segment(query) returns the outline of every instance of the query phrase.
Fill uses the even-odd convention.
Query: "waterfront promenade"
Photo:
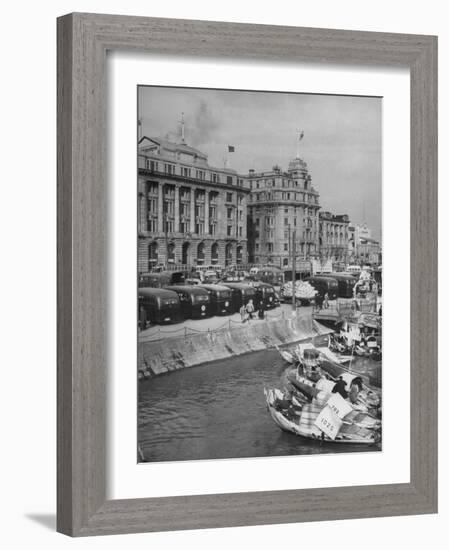
[[[261,323],[264,321],[259,320],[256,313],[254,320],[248,322],[242,323],[240,313],[236,313],[226,316],[217,316],[200,319],[188,319],[180,323],[167,325],[153,325],[140,332],[138,338],[139,343],[190,335],[232,329],[238,326],[243,328],[255,323]],[[292,305],[284,303],[279,308],[265,311],[265,320],[268,321],[286,319],[292,317]],[[298,307],[296,310],[297,317],[306,317],[311,315],[313,307],[311,305],[306,307]]]
[[[140,377],[145,378],[202,364],[289,344],[312,339],[318,336],[326,335],[332,331],[314,321],[312,317],[312,308],[298,308],[298,315],[293,315],[292,309],[285,306],[269,313],[278,315],[269,315],[263,320],[256,319],[243,323],[239,320],[233,320],[229,318],[217,318],[223,322],[215,326],[203,319],[203,331],[190,325],[180,327],[180,331],[164,334],[162,326],[160,331],[147,336],[138,342],[138,368]]]

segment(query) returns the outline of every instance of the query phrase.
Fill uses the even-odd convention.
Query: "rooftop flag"
[[[235,147],[230,145],[228,145],[228,152],[231,153],[235,152]]]

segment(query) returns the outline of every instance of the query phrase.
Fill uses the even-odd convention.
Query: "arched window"
[[[205,260],[205,246],[204,242],[202,242],[198,244],[197,251],[197,263],[199,264],[203,264]]]
[[[226,244],[225,253],[225,261],[226,265],[228,265],[232,264],[233,259],[232,248],[232,243],[228,243]]]
[[[218,243],[213,243],[211,249],[211,263],[213,264],[217,264],[219,259],[219,247]]]
[[[148,253],[148,259],[149,269],[153,268],[158,262],[158,246],[157,242],[154,241],[149,244]]]
[[[243,248],[242,246],[238,246],[236,250],[236,262],[237,264],[241,264],[243,261]]]
[[[172,242],[168,244],[167,251],[167,259],[169,263],[175,263],[175,244]]]
[[[190,243],[188,242],[184,242],[182,246],[182,263],[183,265],[187,265],[191,262],[189,262],[189,257]]]

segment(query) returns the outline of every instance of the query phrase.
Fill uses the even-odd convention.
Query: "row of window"
[[[288,192],[260,192],[256,194],[249,195],[249,202],[272,201],[282,201],[280,200],[289,201],[293,201],[310,203],[318,205],[319,203],[317,196],[300,193]]]
[[[156,161],[150,159],[146,159],[145,164],[145,168],[150,171],[164,173],[168,175],[179,175],[183,177],[190,178],[194,177],[199,180],[204,181],[208,180],[213,183],[225,183],[229,185],[233,185],[235,181],[238,186],[243,187],[245,181],[241,178],[236,178],[234,181],[234,176],[220,174],[216,172],[197,169],[194,170],[190,167],[180,165],[177,171],[177,165],[172,163]]]
[[[227,236],[234,236],[243,237],[243,226],[227,225]],[[174,219],[166,218],[164,221],[163,232],[173,233],[175,230]],[[191,227],[190,220],[182,218],[179,224],[179,231],[184,234],[189,232]],[[147,230],[151,232],[158,232],[158,219],[155,217],[150,217],[148,220]],[[198,218],[194,226],[196,234],[201,235],[205,234],[205,221]],[[217,234],[217,225],[216,220],[209,220],[209,235],[213,236]]]
[[[182,220],[179,225],[179,229],[180,233],[187,234],[190,230],[190,221]],[[158,220],[153,218],[148,220],[148,231],[153,232],[158,232]],[[204,222],[196,222],[194,228],[196,234],[201,235],[205,235],[205,226]],[[175,229],[174,224],[174,220],[167,219],[165,222],[164,232],[173,233]],[[213,236],[217,234],[217,227],[215,223],[210,223],[208,227],[209,227],[209,235]]]
[[[296,216],[304,216],[316,218],[316,212],[314,207],[302,206],[295,205],[290,207],[286,206],[284,208],[284,214]],[[256,215],[264,214],[269,215],[278,215],[282,212],[280,207],[266,206],[257,206],[252,208],[252,212]]]
[[[272,179],[268,179],[262,180],[262,179],[250,181],[250,189],[261,189],[270,187],[274,187],[291,188],[310,189],[311,185],[311,178],[307,178],[301,182],[303,182],[302,186],[299,180],[277,179],[279,180]]]
[[[302,253],[306,250],[311,251],[316,248],[315,243],[296,243],[296,253]],[[265,245],[265,251],[272,253],[274,252],[274,243],[268,241]],[[260,252],[262,247],[256,242],[254,249],[255,252],[258,253]],[[288,252],[289,250],[288,246],[284,245],[284,252]]]
[[[242,237],[243,235],[243,228],[242,226],[238,226],[236,229],[233,225],[227,225],[227,236],[230,237],[234,236],[234,234],[239,237]]]
[[[317,226],[316,220],[302,218],[303,225],[310,229]],[[265,226],[274,227],[275,223],[275,218],[271,216],[265,216]],[[284,218],[284,226],[290,226],[292,221],[288,218]],[[260,226],[260,218],[255,218],[255,225],[258,229]],[[293,220],[293,227],[297,227],[297,219],[296,216]]]
[[[149,210],[148,215],[149,219],[157,219],[158,213],[157,200],[152,200],[149,204]],[[163,209],[163,213],[169,217],[174,217],[175,215],[173,202],[164,202]],[[205,218],[205,208],[204,204],[196,204],[194,210],[194,216],[196,217]],[[179,214],[181,218],[190,218],[190,205],[186,204],[181,204]],[[209,213],[208,217],[212,220],[217,221],[217,209],[214,205],[209,208]],[[240,215],[238,220],[242,220],[242,216]]]
[[[206,193],[208,193],[210,203],[216,203],[219,195],[219,193],[214,191],[208,192],[201,189],[194,190],[195,196],[195,200],[205,200]],[[159,184],[155,182],[147,182],[147,196],[151,199],[159,196]],[[175,199],[175,186],[165,184],[163,194],[165,199]],[[181,187],[179,195],[181,201],[190,201],[192,189]],[[227,192],[225,197],[227,203],[232,203],[234,199],[234,193]],[[243,205],[244,195],[240,194],[236,194],[238,205]]]
[[[228,206],[227,211],[227,220],[230,221],[234,219],[234,208],[229,208]],[[243,222],[243,211],[242,209],[238,209],[236,212],[236,218],[239,222]]]
[[[338,234],[339,230],[341,234],[348,234],[347,230],[345,227],[341,227],[337,226],[334,228],[322,227],[320,223],[320,231],[324,234]]]

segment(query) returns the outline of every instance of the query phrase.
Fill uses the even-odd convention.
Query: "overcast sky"
[[[375,238],[381,238],[381,98],[282,93],[154,87],[139,87],[139,116],[142,122],[142,135],[153,137],[167,137],[176,141],[180,139],[180,114],[184,112],[186,142],[206,153],[212,166],[223,167],[228,145],[235,146],[235,152],[229,155],[231,167],[245,175],[251,167],[258,171],[270,170],[276,163],[286,170],[290,160],[296,156],[298,129],[305,132],[300,144],[300,157],[307,163],[314,187],[320,194],[320,203],[323,209],[338,214],[348,213],[353,223],[367,222]]]

